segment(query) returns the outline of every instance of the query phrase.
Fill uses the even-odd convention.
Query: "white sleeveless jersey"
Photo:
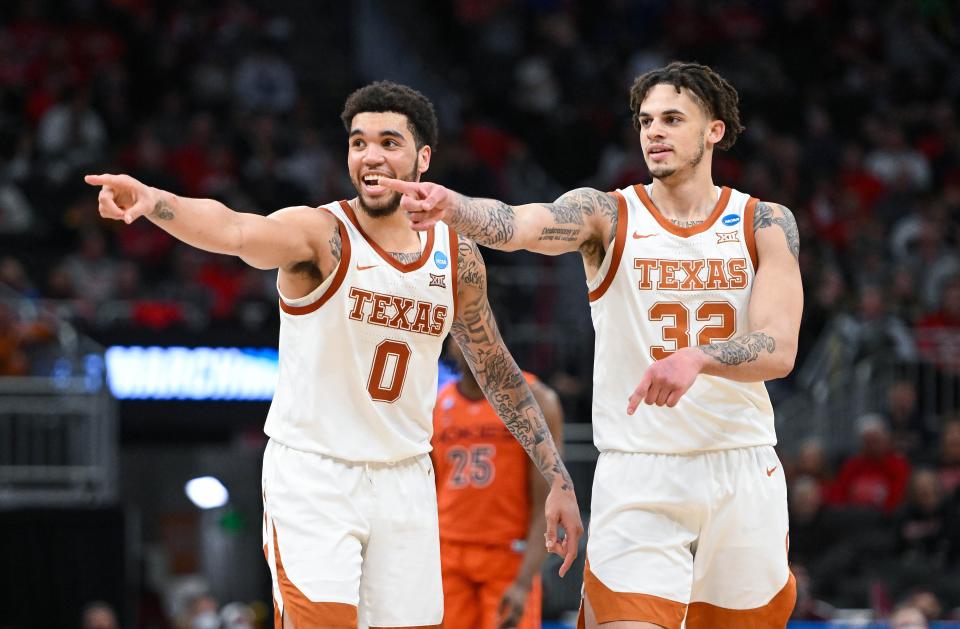
[[[280,296],[279,378],[264,430],[268,436],[288,446],[350,461],[391,462],[431,451],[432,411],[436,397],[439,355],[455,316],[457,287],[457,235],[441,222],[427,233],[420,260],[405,265],[398,262],[365,235],[348,203],[341,201],[317,210],[331,212],[339,221],[342,244],[341,260],[334,273],[308,295],[297,300]]]
[[[757,200],[728,188],[721,189],[717,205],[704,223],[683,229],[666,220],[651,202],[646,186],[637,185],[614,192],[619,204],[617,235],[596,276],[588,284],[593,322],[596,333],[593,408],[594,440],[598,450],[659,453],[683,453],[776,444],[773,410],[765,387],[761,382],[745,383],[701,374],[674,408],[641,404],[633,416],[626,415],[627,402],[648,365],[682,347],[729,339],[748,332],[748,308],[757,261],[753,227],[753,213]]]

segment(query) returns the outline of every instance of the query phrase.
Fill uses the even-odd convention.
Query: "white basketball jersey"
[[[339,220],[342,243],[341,260],[334,273],[306,297],[293,300],[280,295],[279,378],[264,430],[272,438],[290,447],[350,461],[391,462],[431,451],[432,413],[437,391],[438,361],[442,345],[455,317],[457,286],[457,235],[441,222],[425,234],[421,258],[409,264],[400,264],[365,234],[347,202],[331,203],[318,211],[329,211]]]
[[[748,308],[756,265],[753,214],[757,200],[728,188],[720,189],[719,201],[705,223],[682,229],[664,218],[652,203],[646,187],[639,185],[615,191],[619,204],[617,235],[595,278],[588,282],[592,316],[596,333],[593,408],[594,441],[599,450],[660,453],[683,453],[775,444],[774,416],[767,392],[762,382],[745,383],[701,374],[674,408],[641,404],[632,417],[625,414],[628,400],[649,364],[683,347],[725,340],[748,332]]]

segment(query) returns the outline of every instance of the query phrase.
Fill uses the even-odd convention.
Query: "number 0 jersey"
[[[701,374],[674,408],[641,404],[632,417],[625,414],[628,400],[649,365],[683,347],[725,340],[748,332],[748,309],[757,261],[753,227],[753,213],[757,200],[727,187],[719,190],[719,200],[705,223],[682,229],[663,217],[649,198],[649,187],[638,185],[613,192],[619,203],[617,234],[596,276],[588,284],[593,322],[596,333],[593,408],[594,441],[599,450],[674,454],[775,444],[774,419],[770,401],[763,382],[746,383]]]
[[[455,315],[457,288],[457,235],[441,222],[425,235],[421,257],[410,264],[401,264],[365,235],[349,203],[342,201],[316,209],[331,212],[339,223],[342,246],[341,261],[333,273],[309,295],[295,300],[280,295],[279,378],[264,430],[268,436],[290,447],[350,461],[390,462],[429,452],[432,429],[432,411],[436,396],[438,359]]]

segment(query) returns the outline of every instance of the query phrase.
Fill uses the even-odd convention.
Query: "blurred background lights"
[[[185,484],[185,491],[188,497],[198,508],[205,509],[210,509],[224,506],[229,501],[229,493],[226,487],[216,478],[212,476],[204,476],[192,479]]]

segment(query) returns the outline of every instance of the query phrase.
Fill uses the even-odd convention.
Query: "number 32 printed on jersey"
[[[651,321],[666,322],[662,329],[662,338],[673,346],[652,345],[649,352],[654,360],[663,359],[678,350],[691,345],[690,310],[683,302],[656,302],[648,311],[648,316]],[[696,345],[703,345],[732,338],[736,328],[736,311],[733,305],[728,302],[705,302],[695,309],[694,315],[697,322],[706,322],[698,331]]]

